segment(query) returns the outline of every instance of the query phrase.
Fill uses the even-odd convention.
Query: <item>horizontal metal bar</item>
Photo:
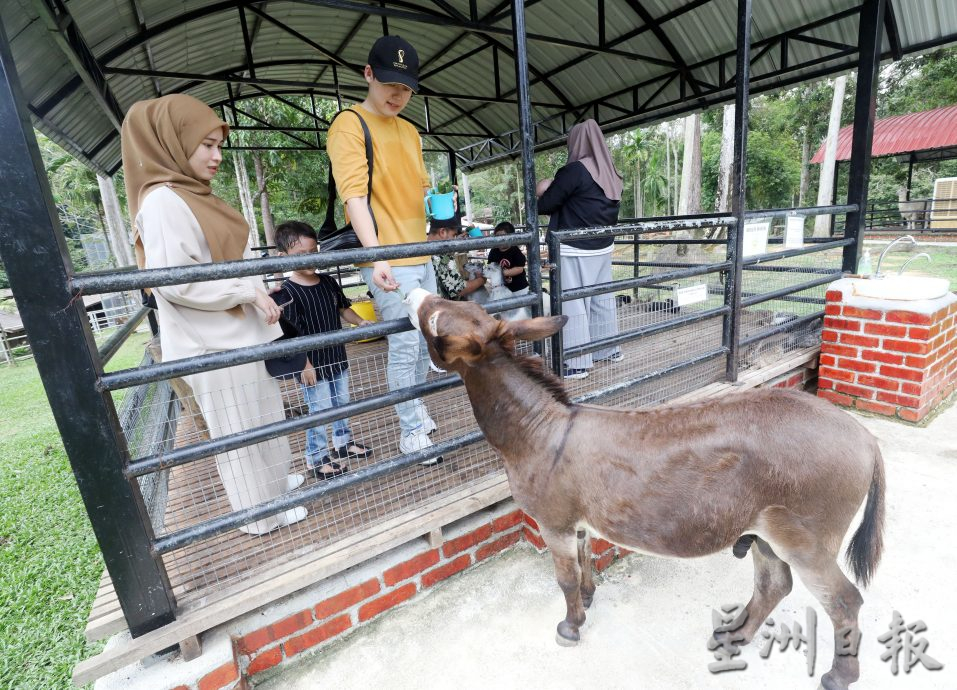
[[[248,523],[274,515],[291,508],[313,502],[340,491],[396,472],[439,455],[443,455],[484,439],[482,431],[475,431],[406,455],[398,456],[326,481],[315,483],[306,488],[284,494],[258,506],[227,514],[153,540],[153,550],[159,554],[165,554],[192,544],[224,533]],[[443,471],[441,466],[435,470],[423,468],[423,472]]]
[[[659,283],[677,280],[727,270],[731,267],[731,262],[726,261],[721,263],[705,264],[701,266],[643,277],[625,279],[578,288],[562,292],[561,298],[562,302],[585,298],[614,291],[652,286]]]
[[[146,316],[149,311],[148,307],[142,307],[107,340],[98,349],[101,366],[106,364],[113,357],[130,335],[137,327]]]
[[[603,237],[611,235],[630,235],[651,232],[660,232],[707,227],[717,227],[730,226],[737,222],[733,216],[711,214],[700,214],[645,221],[639,220],[634,222],[620,223],[610,226],[599,226],[588,228],[577,228],[548,231],[562,241],[580,239]]]
[[[817,216],[820,215],[837,215],[846,214],[858,210],[857,204],[848,204],[837,206],[822,206],[791,208],[780,208],[745,211],[745,218],[750,219],[759,218],[771,215]]]
[[[765,253],[744,258],[744,265],[745,267],[768,261],[772,261],[790,257],[827,251],[831,249],[843,247],[852,244],[856,241],[853,237],[819,244],[815,244],[793,249]]]
[[[687,245],[691,244],[698,245],[723,245],[727,244],[727,239],[655,239],[653,240],[615,240],[614,244],[623,246],[642,245]]]
[[[814,279],[797,285],[790,286],[774,291],[746,298],[742,298],[740,307],[745,308],[767,301],[794,293],[809,289],[832,282],[844,274],[840,271],[835,271],[832,275]]]
[[[564,349],[563,359],[568,359],[622,344],[631,340],[678,328],[709,319],[728,314],[731,310],[728,305],[723,306],[678,317],[660,323],[652,324],[598,340],[592,341],[587,344]]]
[[[680,370],[720,356],[727,355],[730,350],[726,347],[721,347],[706,353],[659,370],[626,380],[600,390],[593,391],[574,398],[574,403],[585,403],[603,397],[607,395],[625,390],[650,380],[656,379]]]
[[[170,285],[314,268],[321,269],[345,264],[366,263],[382,260],[431,256],[435,254],[459,252],[537,242],[538,238],[529,233],[517,233],[512,235],[448,240],[435,240],[424,242],[380,247],[321,252],[305,255],[262,258],[136,271],[115,271],[81,274],[73,277],[71,286],[76,294],[96,294]]]
[[[457,373],[448,376],[321,411],[307,414],[220,437],[177,448],[169,452],[145,456],[130,462],[124,473],[129,477],[135,477],[186,464],[197,460],[265,441],[285,435],[361,414],[459,386],[463,383]]]
[[[122,370],[102,375],[98,382],[98,390],[115,390],[205,371],[248,363],[281,356],[287,356],[297,352],[344,344],[358,339],[375,338],[412,329],[411,323],[406,319],[396,319],[365,326],[284,340],[165,362],[139,368]]]
[[[390,335],[414,328],[407,318],[374,323],[370,325],[277,341],[231,350],[206,354],[133,369],[127,369],[102,375],[98,381],[98,390],[115,390],[157,381],[283,356],[305,351]],[[538,302],[538,295],[530,294],[493,301],[483,305],[487,312],[496,313],[526,306],[532,306]]]
[[[822,310],[806,316],[791,320],[742,339],[740,341],[740,346],[745,346],[757,341],[761,340],[779,333],[788,331],[823,318],[824,314]]]

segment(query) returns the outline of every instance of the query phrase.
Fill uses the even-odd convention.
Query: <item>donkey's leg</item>
[[[581,572],[581,597],[584,608],[589,608],[592,602],[596,587],[593,580],[593,574],[592,561],[590,552],[591,546],[591,540],[586,530],[579,530],[577,533],[578,551],[578,561]]]
[[[567,610],[565,619],[558,624],[556,641],[562,646],[574,646],[580,640],[579,629],[585,621],[585,614],[581,593],[581,569],[579,565],[575,532],[563,534],[546,529],[543,526],[541,534],[552,555],[555,567],[557,581],[565,597]]]
[[[757,631],[777,605],[791,590],[793,582],[790,567],[775,554],[768,543],[755,536],[751,551],[754,565],[754,591],[751,599],[745,609],[747,617],[741,627],[731,632],[715,633],[716,638],[721,634],[733,634],[740,639],[740,635],[744,636],[743,644],[749,643]]]
[[[823,554],[811,564],[792,562],[801,579],[822,605],[830,617],[834,630],[834,657],[831,669],[821,678],[821,684],[825,690],[847,690],[848,686],[859,679],[859,661],[856,654],[839,653],[843,648],[844,631],[859,632],[858,615],[863,599],[857,587],[849,581],[837,564],[833,554]]]

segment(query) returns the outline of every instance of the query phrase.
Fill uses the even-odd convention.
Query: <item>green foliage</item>
[[[0,417],[5,421],[0,430],[0,650],[0,687],[13,689],[70,688],[73,665],[98,652],[102,645],[86,643],[83,632],[104,565],[34,362],[28,360],[14,366],[0,366]],[[111,369],[134,366],[141,359],[146,334],[134,334],[110,363]]]

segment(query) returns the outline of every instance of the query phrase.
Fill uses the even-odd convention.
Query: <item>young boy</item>
[[[367,199],[368,189],[368,172],[363,132],[357,117],[348,113],[337,117],[328,131],[327,149],[338,191],[357,236],[364,247],[372,247],[424,242],[426,221],[423,198],[431,184],[423,160],[421,138],[412,123],[398,117],[418,89],[419,58],[413,46],[397,35],[381,36],[372,46],[362,74],[368,85],[366,99],[351,108],[363,118],[371,133],[374,161],[371,199]],[[401,299],[417,287],[436,292],[435,274],[428,256],[358,264],[382,320],[404,319],[408,315]],[[389,390],[402,390],[425,381],[429,359],[427,347],[421,334],[413,330],[389,335],[387,374]],[[406,454],[428,450],[433,444],[429,436],[437,427],[421,398],[398,403],[395,407],[401,430],[399,450]],[[420,463],[429,466],[440,463],[443,457],[437,455]]]
[[[433,267],[440,296],[452,300],[463,300],[469,295],[482,288],[486,282],[484,277],[480,276],[470,279],[463,275],[453,253],[432,255]],[[447,220],[433,219],[431,223],[428,237],[429,241],[456,239],[462,232],[460,216],[457,212],[452,218]]]
[[[352,325],[370,324],[350,308],[351,304],[336,281],[326,274],[318,274],[312,269],[295,270],[272,297],[280,305],[284,305],[283,316],[296,328],[300,335],[309,335],[339,330],[341,326],[340,317]],[[316,412],[345,404],[350,401],[348,367],[344,345],[338,345],[307,352],[306,364],[301,374],[302,389],[309,411]],[[346,473],[349,469],[330,458],[325,424],[306,430],[306,465],[317,479],[326,480]],[[279,253],[283,255],[311,254],[317,252],[316,231],[304,222],[290,221],[280,224],[276,231],[276,242]],[[372,449],[353,440],[348,418],[333,422],[333,455],[336,460],[351,458],[366,458],[372,454]]]

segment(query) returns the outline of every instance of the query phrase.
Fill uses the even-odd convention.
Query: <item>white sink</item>
[[[863,279],[854,279],[850,281],[853,295],[878,299],[909,301],[935,299],[946,295],[950,290],[950,283],[948,279],[941,278],[907,275],[890,275],[879,278]]]

